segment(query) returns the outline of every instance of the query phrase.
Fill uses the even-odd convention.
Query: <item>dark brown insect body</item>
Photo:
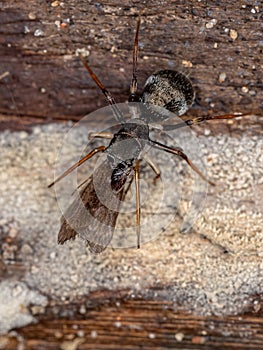
[[[132,180],[135,179],[136,201],[136,217],[137,247],[140,247],[140,208],[139,161],[144,158],[156,173],[156,178],[160,177],[160,172],[152,160],[144,156],[144,150],[146,145],[178,156],[185,160],[199,176],[209,182],[193,163],[189,159],[180,147],[171,147],[151,139],[149,133],[149,124],[153,122],[162,122],[168,119],[170,115],[153,107],[160,106],[179,116],[185,113],[193,103],[194,93],[190,80],[183,74],[169,70],[163,70],[150,76],[147,80],[141,97],[137,95],[137,85],[136,72],[138,45],[138,37],[140,22],[140,17],[137,23],[133,55],[133,75],[130,90],[129,102],[142,102],[140,103],[131,103],[130,108],[134,118],[126,122],[122,114],[110,93],[95,75],[86,61],[80,56],[81,60],[98,86],[105,95],[114,115],[120,126],[118,131],[114,134],[106,132],[95,135],[97,137],[111,138],[108,147],[100,146],[92,151],[55,180],[49,187],[60,180],[97,153],[102,152],[106,155],[106,159],[102,162],[85,184],[77,197],[63,215],[61,227],[58,236],[58,243],[62,244],[66,241],[75,238],[77,234],[85,240],[91,252],[96,253],[102,252],[110,243],[113,235],[121,204],[128,190]],[[227,119],[236,117],[237,115],[230,114],[222,116],[195,118],[173,125],[163,125],[163,130],[171,130],[213,119]]]
[[[157,73],[150,76],[146,81],[142,97],[142,102],[145,103],[154,105],[161,106],[174,113],[178,116],[182,115],[192,106],[194,98],[194,91],[192,85],[190,81],[186,76],[181,73],[175,71],[167,70],[162,70]],[[159,115],[157,122],[162,121],[162,115]]]

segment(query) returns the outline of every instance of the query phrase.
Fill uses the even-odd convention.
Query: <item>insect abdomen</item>
[[[183,74],[175,71],[169,70],[161,70],[148,78],[145,84],[143,93],[142,98],[143,103],[156,105],[165,108],[179,116],[183,115],[191,106],[193,102],[194,98],[194,92],[191,81]]]

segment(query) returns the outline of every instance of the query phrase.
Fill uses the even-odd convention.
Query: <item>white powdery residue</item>
[[[29,290],[25,284],[19,282],[11,281],[5,281],[0,284],[0,334],[3,334],[9,331],[10,329],[27,325],[34,321],[35,319],[28,309],[28,306],[36,305],[44,307],[47,305],[47,298],[35,291]]]
[[[98,256],[91,256],[80,238],[61,246],[56,243],[61,214],[57,207],[55,190],[46,188],[54,177],[54,167],[56,174],[73,165],[83,152],[83,146],[88,144],[88,133],[95,130],[90,127],[77,128],[65,138],[71,125],[52,124],[33,128],[32,133],[0,133],[0,141],[2,156],[0,160],[0,182],[1,186],[0,211],[0,224],[5,235],[21,242],[22,249],[18,249],[17,254],[26,270],[23,280],[32,288],[53,299],[74,300],[80,296],[88,296],[89,292],[103,289],[112,290],[121,289],[130,290],[134,297],[137,292],[146,296],[151,287],[156,285],[158,280],[171,288],[160,290],[159,295],[180,305],[184,310],[200,314],[231,314],[244,311],[248,296],[262,294],[263,278],[262,222],[263,218],[262,209],[263,190],[262,183],[262,136],[244,132],[239,136],[209,134],[208,122],[206,136],[198,137],[199,147],[193,148],[193,142],[181,132],[168,140],[168,144],[184,148],[190,158],[214,182],[216,186],[208,186],[204,206],[197,207],[201,212],[194,226],[194,233],[180,234],[182,219],[176,214],[193,193],[194,172],[178,160],[161,153],[153,157],[162,173],[162,177],[156,186],[152,185],[153,174],[149,167],[142,168],[141,183],[148,180],[153,189],[149,196],[149,210],[153,208],[152,203],[163,200],[168,201],[174,195],[178,206],[167,207],[172,212],[174,220],[170,225],[163,225],[170,211],[166,210],[158,215],[158,223],[164,226],[159,236],[137,249],[114,249],[110,247]],[[0,285],[0,316],[1,330],[32,322],[33,317],[27,309],[28,305],[36,300],[38,294],[34,294],[18,281],[11,286],[10,282]],[[92,170],[97,160],[93,158],[78,171],[84,180]],[[160,196],[164,180],[168,182],[168,198]],[[65,178],[61,184],[61,190],[71,197]],[[142,223],[147,217],[147,209],[142,205]],[[231,252],[225,255],[219,248],[220,243]],[[136,231],[131,229],[130,239],[136,240]],[[130,214],[129,224],[134,222],[134,215]],[[55,164],[59,153],[60,168]],[[203,239],[201,234],[207,236],[211,242]],[[91,331],[92,338],[97,336],[96,331]],[[183,335],[179,334],[176,338],[179,342]],[[95,145],[100,145],[103,140],[98,140]]]
[[[205,24],[207,25],[205,25],[207,29],[211,29],[212,28],[217,24],[217,20],[215,19],[211,19],[210,21]]]

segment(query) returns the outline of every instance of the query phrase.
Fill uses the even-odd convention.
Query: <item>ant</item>
[[[149,123],[162,122],[170,118],[169,114],[156,112],[153,106],[158,106],[173,113],[177,116],[183,115],[191,106],[194,100],[194,92],[190,79],[183,74],[172,70],[162,70],[150,76],[146,81],[142,95],[137,94],[137,79],[136,75],[138,52],[138,38],[141,20],[139,15],[137,22],[133,50],[133,69],[129,97],[130,109],[134,117],[127,122],[111,94],[95,74],[83,56],[79,55],[90,76],[105,96],[119,125],[119,129],[116,133],[102,132],[92,136],[110,139],[109,145],[95,148],[67,170],[47,187],[51,187],[81,165],[95,155],[101,152],[106,154],[106,159],[102,163],[85,182],[87,182],[80,191],[79,198],[72,203],[62,218],[61,227],[58,236],[58,244],[64,244],[67,240],[74,239],[78,233],[85,241],[92,253],[98,254],[105,250],[111,241],[117,220],[121,203],[124,199],[132,181],[135,179],[136,207],[136,223],[137,247],[140,248],[140,218],[141,214],[140,203],[140,162],[143,158],[150,166],[156,174],[155,179],[159,178],[161,174],[154,162],[143,154],[146,145],[182,158],[202,179],[213,185],[191,161],[180,147],[171,147],[150,138],[149,129]],[[222,119],[229,119],[246,115],[241,113],[216,116],[208,116],[192,118],[173,125],[163,125],[163,131],[167,131],[204,122],[209,120]],[[94,185],[94,179],[101,185],[106,203],[99,197]],[[137,110],[139,105],[139,115]]]

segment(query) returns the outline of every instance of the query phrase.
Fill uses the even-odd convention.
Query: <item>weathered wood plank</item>
[[[0,86],[0,112],[6,114],[15,114],[23,116],[33,116],[50,119],[56,118],[60,119],[80,117],[93,110],[106,104],[103,97],[88,76],[79,60],[75,55],[76,50],[85,48],[90,54],[89,61],[95,71],[119,101],[125,101],[129,90],[132,56],[132,46],[136,17],[140,10],[143,18],[140,36],[140,54],[138,72],[140,87],[152,71],[165,68],[175,69],[189,73],[196,88],[196,103],[191,114],[220,113],[235,111],[260,113],[262,109],[263,94],[262,83],[263,78],[262,59],[262,13],[259,6],[245,3],[222,1],[218,4],[213,1],[200,2],[192,1],[187,2],[153,1],[145,7],[144,3],[131,6],[129,1],[105,1],[101,3],[93,1],[72,0],[68,3],[31,1],[24,2],[9,1],[4,3],[0,12],[0,45],[1,75]]]
[[[200,2],[190,1],[152,1],[146,6],[140,2],[132,7],[128,1],[107,1],[103,2],[72,0],[56,7],[52,2],[33,1],[19,2],[13,1],[1,2],[0,19],[0,96],[1,128],[20,129],[35,123],[45,121],[72,119],[76,120],[88,112],[106,104],[103,97],[89,78],[75,54],[76,49],[85,48],[90,52],[89,61],[96,72],[119,102],[127,98],[130,82],[132,55],[132,43],[137,13],[142,10],[142,29],[140,35],[140,55],[138,71],[140,87],[148,75],[159,69],[168,67],[189,73],[196,89],[196,103],[190,115],[199,115],[207,113],[223,113],[231,111],[262,113],[263,90],[262,47],[262,12],[255,4],[221,1],[217,4],[213,1]],[[198,317],[176,313],[170,304],[162,301],[120,301],[120,306],[110,305],[99,306],[106,295],[102,293],[91,299],[90,309],[84,314],[66,312],[67,317],[56,316],[55,312],[39,316],[39,323],[17,330],[16,337],[9,336],[0,340],[1,347],[5,340],[4,349],[15,349],[19,346],[29,349],[56,349],[72,345],[81,349],[198,349],[262,349],[262,315],[226,317]],[[6,272],[0,263],[0,276],[6,278],[23,275],[23,268],[15,270],[19,265],[9,266]],[[255,130],[259,130],[260,118],[255,120]]]
[[[171,303],[154,301],[131,300],[117,302],[113,304],[100,306],[89,310],[84,314],[71,319],[67,318],[42,320],[37,324],[28,326],[18,331],[19,336],[23,341],[26,349],[113,349],[219,349],[262,349],[263,343],[263,319],[255,316],[240,316],[220,318],[216,317],[199,317],[174,312]],[[15,349],[19,341],[9,336],[6,350]]]

